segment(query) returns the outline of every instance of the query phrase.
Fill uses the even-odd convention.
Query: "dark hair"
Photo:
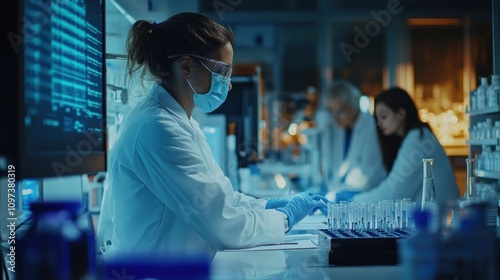
[[[412,99],[406,91],[397,87],[395,87],[381,92],[375,99],[375,109],[378,104],[382,103],[395,113],[401,109],[405,111],[405,134],[403,137],[396,135],[384,135],[379,127],[377,130],[383,158],[384,164],[388,172],[391,170],[399,149],[404,138],[410,130],[416,128],[420,129],[420,136],[424,135],[422,129],[425,127],[431,130],[428,124],[421,121],[417,108]]]
[[[127,72],[131,75],[143,67],[140,78],[145,76],[147,69],[153,75],[157,77],[163,78],[167,77],[173,60],[168,57],[172,55],[183,54],[192,54],[208,57],[216,51],[227,44],[233,42],[233,33],[218,23],[206,16],[198,13],[187,12],[177,14],[158,24],[144,20],[139,20],[132,25],[129,31],[126,45],[128,56]]]

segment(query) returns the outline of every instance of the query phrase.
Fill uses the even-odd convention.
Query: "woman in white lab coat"
[[[299,194],[290,199],[256,199],[234,191],[229,179],[224,175],[214,159],[204,136],[197,123],[191,116],[195,107],[206,112],[211,112],[223,103],[231,87],[230,80],[233,58],[232,33],[216,22],[198,13],[179,13],[158,24],[142,20],[136,22],[130,29],[127,41],[128,60],[128,70],[130,74],[141,70],[141,77],[147,74],[158,80],[147,95],[125,118],[108,159],[109,185],[104,195],[97,240],[108,245],[105,255],[144,254],[150,256],[172,254],[206,254],[212,258],[217,249],[250,247],[258,245],[281,242],[286,232],[309,213],[319,208],[326,209],[324,199],[316,195],[307,193]]]
[[[428,125],[420,120],[416,106],[407,92],[399,88],[392,88],[383,92],[375,98],[375,113],[379,130],[379,137],[385,166],[389,172],[388,177],[373,189],[367,192],[354,196],[353,201],[375,202],[390,199],[410,198],[419,204],[422,197],[423,167],[422,158],[434,158],[434,179],[438,204],[458,200],[459,193],[454,174],[449,160],[444,150]]]

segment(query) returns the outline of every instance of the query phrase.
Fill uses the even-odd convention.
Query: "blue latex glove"
[[[322,195],[309,192],[308,191],[307,195],[313,195],[315,200],[320,200],[324,202],[326,203],[324,204],[328,204],[329,200],[324,196]],[[321,207],[317,207],[310,212],[309,215],[313,215],[317,210],[320,210],[323,215],[327,216],[327,206],[323,207],[322,205]]]
[[[340,201],[348,201],[348,202],[352,201],[354,196],[361,193],[360,191],[351,191],[345,190],[337,193],[336,194],[335,202],[338,203],[340,203]]]
[[[277,198],[272,198],[268,200],[266,204],[265,209],[274,209],[285,206],[286,205],[290,202],[294,195],[286,195],[288,196]],[[316,195],[327,204],[329,202],[327,198],[323,196],[319,195]],[[295,195],[306,195],[313,194],[315,193],[309,192],[303,192]],[[315,209],[308,214],[313,215],[316,210],[318,210],[319,209]],[[322,211],[322,213],[326,216],[327,214],[328,213]],[[322,210],[321,207],[320,210]]]
[[[275,209],[281,207],[282,207],[288,204],[292,197],[290,196],[285,196],[287,197],[277,198],[272,198],[268,200],[266,204],[265,209]]]
[[[303,192],[305,193],[300,193],[294,196],[287,205],[275,209],[286,214],[288,218],[288,232],[293,228],[293,226],[304,218],[311,212],[320,209],[322,213],[327,213],[327,203],[323,200],[327,198],[314,194],[310,192]]]

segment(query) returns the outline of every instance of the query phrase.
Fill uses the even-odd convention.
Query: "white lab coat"
[[[351,139],[351,143],[345,159],[343,157],[345,141],[345,129],[339,127],[333,123],[327,126],[321,140],[322,150],[322,162],[324,177],[330,191],[337,192],[343,190],[348,190],[364,192],[369,190],[376,186],[385,178],[387,173],[384,167],[380,147],[379,147],[375,121],[373,116],[367,113],[360,112],[352,131]],[[345,177],[344,184],[340,181],[344,175]]]
[[[423,164],[422,159],[427,158],[433,158],[434,162],[433,166],[436,195],[438,203],[452,201],[456,201],[459,196],[459,192],[454,174],[449,160],[444,150],[432,132],[425,127],[421,138],[419,129],[412,129],[405,137],[398,152],[392,169],[387,178],[378,186],[370,191],[354,196],[354,201],[359,202],[375,202],[390,199],[412,198],[413,201],[420,205],[422,197],[423,171]]]
[[[175,100],[162,86],[155,84],[149,95],[134,108],[124,121],[117,140],[109,154],[109,186],[104,196],[101,219],[111,221],[100,223],[103,229],[98,230],[98,240],[112,239],[112,246],[108,255],[128,253],[141,254],[192,254],[207,253],[209,257],[213,257],[216,249],[248,247],[265,244],[283,242],[285,231],[283,215],[277,211],[265,209],[265,200],[253,198],[234,191],[229,180],[223,173],[215,161],[203,134],[195,120],[188,118],[185,112]]]

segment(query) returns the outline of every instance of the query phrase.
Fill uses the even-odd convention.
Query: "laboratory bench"
[[[333,279],[383,279],[387,280],[396,279],[404,279],[402,267],[397,265],[389,266],[329,266],[321,265],[317,249],[298,249],[296,250],[245,251],[219,251],[213,260],[211,266],[211,279],[215,280],[222,279]]]
[[[307,217],[296,225],[285,238],[285,243],[292,241],[299,240],[297,249],[291,246],[284,245],[283,250],[278,246],[273,247],[261,246],[254,248],[239,250],[218,251],[211,264],[211,279],[330,279],[403,279],[403,268],[398,265],[354,266],[339,266],[329,265],[317,248],[318,240],[318,230],[327,228],[325,215],[313,215]],[[310,243],[314,246],[306,246]]]

